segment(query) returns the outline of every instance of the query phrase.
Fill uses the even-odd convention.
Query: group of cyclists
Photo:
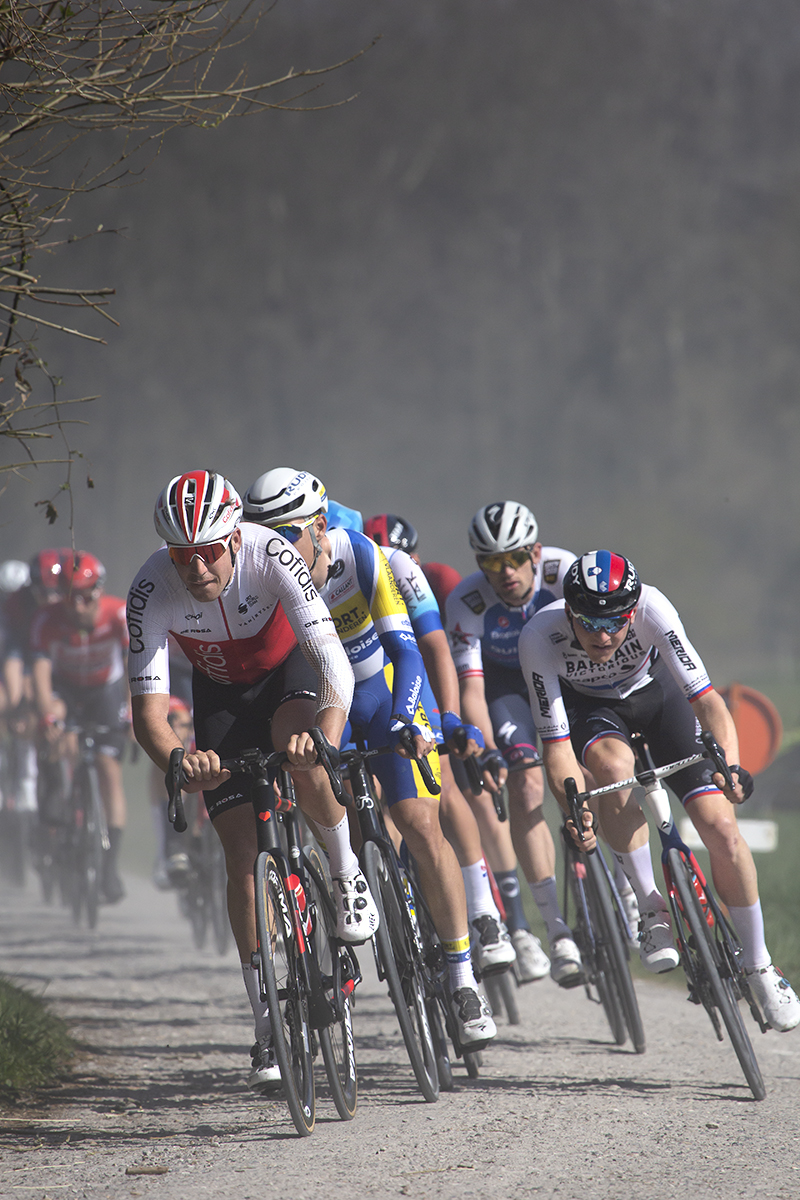
[[[242,495],[221,474],[200,469],[173,478],[156,499],[155,526],[161,545],[135,575],[126,604],[103,594],[103,568],[92,555],[45,551],[5,599],[3,709],[18,733],[52,746],[67,721],[91,720],[108,728],[101,777],[110,841],[103,891],[111,903],[123,895],[115,860],[125,816],[118,752],[129,704],[135,738],[163,773],[175,748],[182,747],[185,791],[201,793],[225,853],[230,921],[256,1026],[249,1081],[258,1090],[280,1086],[268,1011],[252,961],[256,945],[253,885],[255,820],[245,779],[221,768],[221,760],[253,747],[287,752],[299,806],[328,857],[337,910],[337,937],[361,945],[374,935],[380,917],[358,859],[348,814],[336,801],[309,731],[316,725],[337,748],[350,741],[393,750],[373,760],[382,802],[413,860],[445,955],[453,1016],[463,1048],[481,1050],[496,1034],[492,1013],[475,974],[513,967],[523,984],[549,975],[562,988],[583,983],[581,956],[558,903],[554,843],[543,813],[544,779],[566,813],[565,778],[606,785],[631,777],[634,765],[631,735],[643,734],[657,765],[692,755],[701,729],[712,731],[732,767],[733,789],[709,766],[692,766],[672,777],[674,790],[709,851],[713,881],[741,940],[750,987],[772,1028],[785,1032],[800,1023],[800,1001],[768,954],[753,858],[736,825],[736,806],[750,795],[754,784],[739,760],[735,726],[668,598],[642,582],[631,560],[607,549],[577,555],[540,543],[534,513],[515,500],[487,504],[468,526],[477,569],[464,579],[443,564],[420,564],[416,531],[401,517],[383,513],[368,519],[328,498],[323,482],[310,471],[279,467],[260,475]],[[679,965],[667,905],[654,880],[646,819],[630,791],[616,791],[595,812],[584,811],[583,850],[601,836],[613,855],[618,886],[645,968],[658,974]],[[194,739],[175,726],[177,680],[190,672]],[[518,869],[529,887],[547,933],[546,951],[526,919]],[[476,756],[483,789],[477,796],[466,783],[465,763]],[[426,758],[442,791],[429,790],[417,764]],[[509,821],[498,820],[496,792],[507,785]]]

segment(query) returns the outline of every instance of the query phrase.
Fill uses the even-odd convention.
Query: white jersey
[[[563,579],[576,556],[560,548],[547,546],[543,548],[534,572],[533,589],[529,599],[523,606],[511,606],[500,599],[482,571],[475,572],[460,581],[449,594],[446,603],[446,627],[452,654],[459,677],[483,676],[484,662],[519,670],[518,642],[521,632],[534,613],[563,596]]]
[[[695,700],[712,686],[703,662],[688,639],[677,611],[668,599],[655,587],[643,585],[639,603],[625,639],[608,663],[594,663],[576,640],[566,614],[563,600],[551,604],[536,614],[522,631],[519,643],[520,661],[530,695],[532,714],[542,741],[566,740],[570,730],[561,688],[564,681],[577,692],[597,697],[600,704],[604,699],[623,699],[652,681],[650,669],[657,656],[662,657],[688,701]]]
[[[169,693],[169,637],[170,633],[195,668],[220,684],[254,684],[281,664],[298,642],[320,679],[318,711],[331,706],[349,712],[354,686],[353,675],[330,614],[312,582],[308,567],[292,545],[277,532],[244,522],[241,526],[242,541],[231,579],[218,599],[207,604],[194,599],[181,580],[166,548],[156,551],[138,572],[127,597],[127,616],[130,638],[129,667],[131,694]]]

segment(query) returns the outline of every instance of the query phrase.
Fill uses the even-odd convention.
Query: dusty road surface
[[[504,1024],[476,1082],[459,1069],[456,1091],[426,1105],[415,1090],[388,999],[370,969],[359,991],[356,1018],[361,1101],[354,1122],[340,1122],[320,1080],[317,1129],[309,1139],[297,1138],[283,1103],[250,1095],[243,1081],[252,1031],[235,953],[194,952],[172,895],[157,894],[147,882],[130,879],[128,899],[115,909],[104,909],[95,935],[74,930],[66,913],[42,906],[34,894],[0,893],[0,970],[44,992],[71,1022],[85,1049],[71,1081],[43,1093],[36,1105],[0,1113],[0,1195],[24,1200],[137,1197],[159,1200],[355,1197],[557,1197],[561,1200],[671,1200],[685,1192],[699,1198],[800,1197],[800,1033],[758,1035],[757,1047],[769,1094],[763,1103],[753,1102],[729,1044],[716,1044],[706,1015],[684,1001],[682,992],[649,981],[637,984],[649,1043],[642,1056],[612,1045],[601,1011],[579,991],[568,994],[546,980],[519,991],[523,1022],[514,1028]]]

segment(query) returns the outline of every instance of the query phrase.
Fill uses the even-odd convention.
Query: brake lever
[[[170,754],[168,770],[165,776],[165,782],[168,794],[168,818],[176,832],[183,833],[187,828],[181,789],[183,780],[183,771],[182,767],[185,751],[182,747],[175,747]]]

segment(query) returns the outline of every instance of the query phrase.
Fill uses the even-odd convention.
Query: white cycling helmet
[[[160,494],[155,505],[154,520],[156,532],[169,546],[204,545],[223,540],[229,536],[239,523],[242,512],[242,500],[229,481],[220,474],[206,471],[194,471],[174,478]]]
[[[530,547],[536,542],[538,533],[538,524],[532,512],[525,506],[513,501],[505,501],[486,505],[473,517],[469,530],[469,539],[471,547],[479,555],[500,553]]]
[[[328,504],[326,489],[320,480],[310,472],[281,467],[267,472],[258,477],[244,495],[244,516],[245,520],[268,526],[273,526],[291,522],[300,518],[310,518],[321,512],[327,512]]]
[[[13,593],[30,584],[31,577],[29,564],[20,560],[7,560],[0,565],[0,592],[7,593]]]

